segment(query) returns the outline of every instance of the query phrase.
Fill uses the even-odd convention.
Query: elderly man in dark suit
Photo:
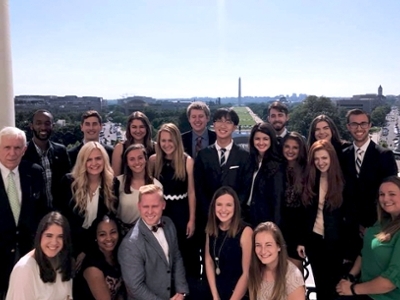
[[[78,154],[80,150],[86,142],[92,141],[101,143],[101,144],[106,150],[111,164],[111,160],[113,151],[113,147],[109,145],[106,145],[100,142],[100,131],[101,133],[102,127],[102,117],[97,111],[93,110],[89,110],[82,115],[81,120],[81,130],[84,134],[84,138],[82,142],[75,147],[69,150],[68,151],[72,167],[75,165]]]
[[[27,160],[42,166],[44,170],[44,175],[46,191],[46,194],[49,206],[52,207],[54,196],[59,189],[59,185],[62,177],[70,171],[71,167],[69,158],[66,147],[64,145],[50,141],[50,138],[53,131],[54,122],[52,114],[46,110],[42,109],[37,111],[33,114],[30,126],[33,133],[33,138],[28,144],[24,155],[22,159]]]
[[[122,271],[122,275],[128,292],[128,299],[133,300],[183,300],[189,291],[185,276],[184,266],[178,246],[176,232],[173,222],[167,217],[162,217],[162,213],[165,207],[165,202],[161,188],[155,185],[145,185],[140,188],[138,208],[140,213],[140,218],[136,224],[125,237],[120,246],[118,256]]]
[[[215,143],[216,135],[214,131],[207,129],[207,124],[210,119],[210,109],[205,103],[200,101],[197,101],[190,104],[187,109],[187,116],[190,124],[192,128],[192,130],[182,134],[182,140],[184,147],[185,152],[195,158],[200,150],[205,148],[210,145]]]
[[[44,189],[43,170],[39,165],[26,161],[21,161],[23,155],[26,149],[26,137],[23,131],[14,127],[5,127],[0,132],[0,168],[1,172],[0,183],[0,254],[1,261],[0,274],[0,299],[4,298],[7,291],[9,276],[15,263],[24,255],[33,248],[33,242],[38,223],[43,216],[48,212],[47,201]]]
[[[359,226],[360,234],[363,235],[365,228],[373,225],[377,221],[376,201],[378,190],[383,179],[392,175],[396,175],[398,171],[395,159],[392,151],[374,143],[369,136],[369,130],[371,126],[370,116],[362,110],[354,109],[347,112],[347,127],[353,138],[353,144],[344,150],[342,167],[345,178],[345,183],[344,196],[349,202],[354,213],[352,215],[356,217],[355,221]]]

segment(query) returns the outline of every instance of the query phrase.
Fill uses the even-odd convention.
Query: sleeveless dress
[[[220,273],[219,275],[215,274],[217,289],[221,300],[229,300],[238,281],[242,274],[242,249],[240,243],[241,236],[246,225],[245,224],[238,232],[235,237],[231,237],[227,236],[227,231],[218,230],[218,237],[209,236],[209,252],[214,262],[215,268],[219,265]],[[217,265],[215,258],[218,257],[219,262]],[[246,295],[243,299],[248,299]]]

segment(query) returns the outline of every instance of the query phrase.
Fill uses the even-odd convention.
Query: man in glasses
[[[398,171],[395,159],[392,151],[374,143],[369,136],[369,131],[371,127],[371,123],[370,116],[365,112],[359,109],[349,110],[346,116],[347,120],[347,128],[353,138],[353,144],[344,150],[344,160],[343,169],[345,180],[344,201],[348,201],[354,212],[352,215],[356,216],[355,222],[358,222],[360,236],[363,236],[365,228],[373,225],[377,221],[376,202],[376,198],[380,184],[384,178],[392,175],[396,175]]]

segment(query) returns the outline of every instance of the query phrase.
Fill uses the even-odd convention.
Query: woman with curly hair
[[[262,222],[269,221],[273,221],[279,225],[281,218],[281,205],[284,195],[284,174],[283,167],[278,149],[276,134],[274,129],[271,124],[265,122],[254,125],[251,132],[249,140],[250,160],[253,172],[253,178],[249,198],[247,202],[247,207],[248,212],[246,218],[253,228]]]
[[[65,300],[72,299],[72,266],[70,230],[68,222],[64,216],[57,212],[52,212],[44,216],[40,222],[36,234],[34,244],[34,249],[21,258],[14,267],[10,277],[10,282],[6,300],[22,300],[26,299],[39,300]]]
[[[87,250],[90,244],[90,240],[88,234],[93,221],[98,217],[110,213],[116,213],[118,205],[118,194],[119,182],[114,178],[113,171],[110,165],[106,151],[100,143],[96,142],[87,142],[79,151],[76,163],[71,173],[65,175],[61,181],[59,196],[55,200],[55,208],[60,210],[70,223],[72,240],[77,270],[79,268]]]
[[[151,124],[149,120],[145,114],[139,111],[134,111],[129,117],[127,123],[125,135],[126,136],[126,140],[117,144],[114,148],[112,159],[112,167],[114,171],[115,177],[123,173],[125,163],[123,159],[123,155],[128,147],[133,144],[141,144],[145,147],[148,157],[155,153],[155,144],[152,140],[152,128]]]
[[[305,300],[305,285],[302,273],[288,258],[285,242],[282,234],[277,225],[272,222],[265,222],[260,224],[255,228],[252,238],[253,245],[249,277],[249,288],[250,300]]]

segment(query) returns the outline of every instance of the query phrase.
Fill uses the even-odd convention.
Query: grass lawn
[[[233,107],[233,108],[238,115],[240,120],[239,125],[241,125],[243,127],[251,127],[256,124],[256,123],[248,112],[246,108],[244,107]]]

